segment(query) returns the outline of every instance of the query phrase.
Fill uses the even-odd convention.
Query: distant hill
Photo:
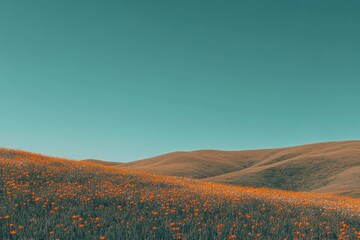
[[[83,159],[85,160],[81,160],[81,161],[89,163],[93,163],[107,166],[115,166],[120,165],[123,163],[117,162],[111,162],[102,160],[92,159]]]
[[[121,167],[150,171],[158,174],[189,177],[217,182],[248,186],[265,187],[296,191],[334,192],[340,194],[360,197],[360,141],[346,141],[342,142],[335,142],[319,143],[286,148],[239,151],[202,150],[189,152],[174,152],[143,160],[122,164]]]

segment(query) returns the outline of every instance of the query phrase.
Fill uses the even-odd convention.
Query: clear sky
[[[198,0],[110,1],[88,0],[22,0],[2,0],[0,4],[0,145],[74,159],[95,158],[113,161],[130,161],[178,150],[213,149],[233,150],[278,147],[324,141],[360,139],[360,0],[271,0],[226,1]]]

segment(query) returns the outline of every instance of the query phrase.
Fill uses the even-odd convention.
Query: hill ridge
[[[242,150],[238,151],[209,150],[181,151],[164,154],[150,158],[122,164],[122,167],[138,170],[153,172],[157,174],[188,177],[223,183],[257,187],[266,187],[297,191],[320,191],[333,192],[353,196],[360,196],[360,170],[357,169],[360,165],[360,141],[356,140],[349,141],[339,141],[315,143],[281,148],[267,149]],[[351,176],[344,172],[349,172]]]

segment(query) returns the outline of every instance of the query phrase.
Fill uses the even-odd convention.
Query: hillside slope
[[[320,239],[356,239],[360,237],[360,199],[327,194],[286,192],[286,191],[243,187],[214,183],[186,178],[156,175],[80,161],[73,161],[20,151],[0,149],[0,239],[98,239],[102,240],[117,239],[131,240],[158,239]]]
[[[120,165],[123,163],[117,162],[111,162],[102,160],[94,159],[84,159],[80,161],[84,162],[98,164],[106,166],[115,166]]]
[[[175,152],[147,159],[123,164],[122,167],[140,170],[150,171],[158,174],[189,177],[208,180],[216,182],[258,187],[265,187],[296,191],[334,192],[340,194],[360,197],[360,141],[345,141],[343,142],[332,142],[312,144],[285,148],[242,151],[228,151],[204,150],[189,152]]]

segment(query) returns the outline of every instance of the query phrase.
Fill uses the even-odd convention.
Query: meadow
[[[161,176],[143,172],[114,167],[45,156],[16,150],[0,149],[0,239],[154,239],[360,239],[360,199],[329,194],[292,192],[262,188],[256,188],[233,186],[180,177]]]

